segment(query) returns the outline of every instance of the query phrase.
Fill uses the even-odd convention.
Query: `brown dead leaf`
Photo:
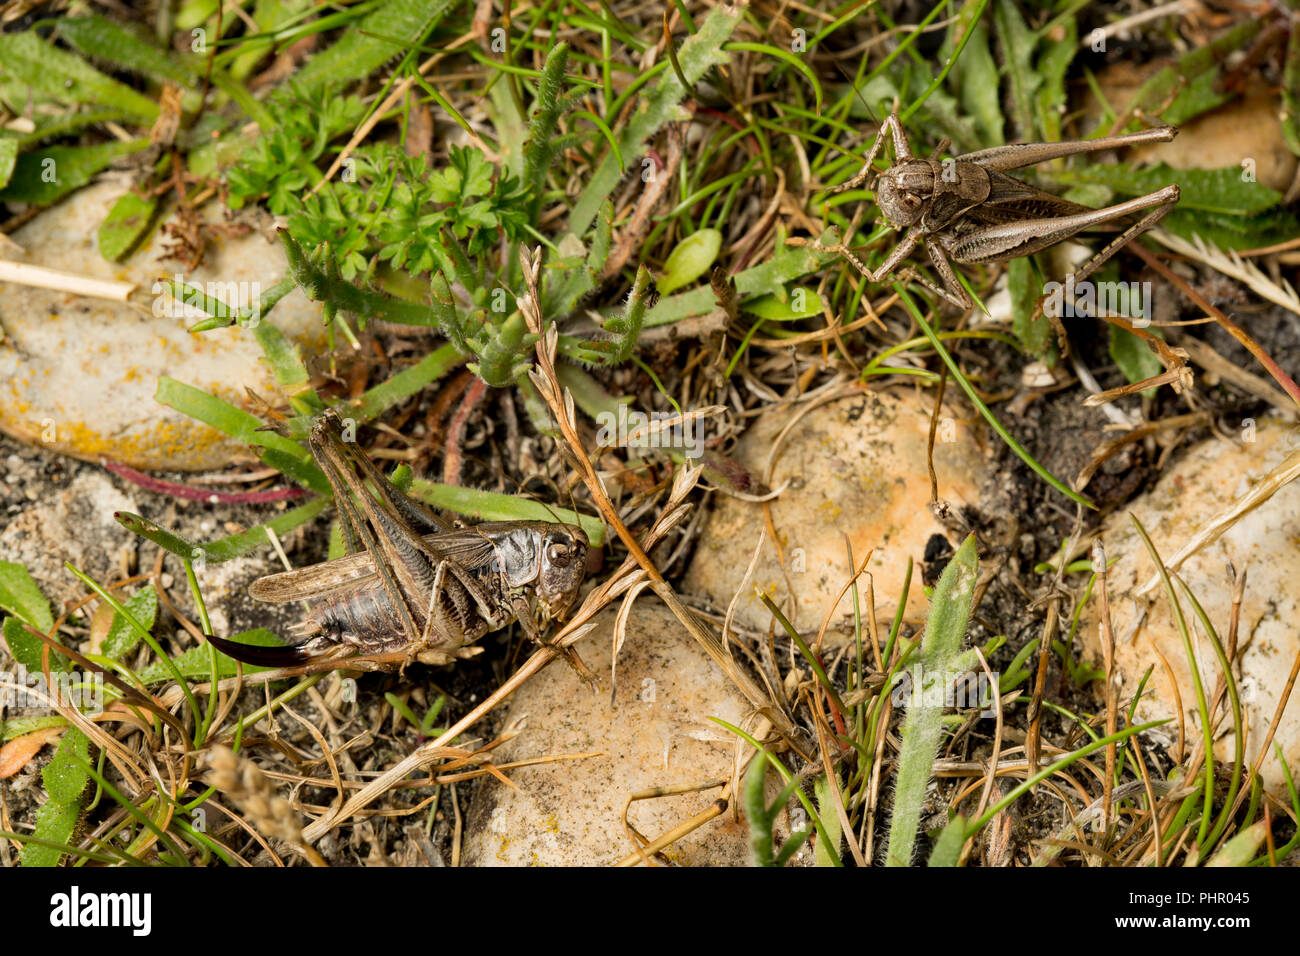
[[[27,764],[46,744],[59,737],[66,728],[59,726],[42,729],[16,738],[0,747],[0,779],[6,779],[20,772]]]

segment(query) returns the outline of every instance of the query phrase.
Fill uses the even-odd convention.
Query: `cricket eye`
[[[560,544],[552,544],[548,549],[547,554],[549,561],[554,565],[561,567],[567,565],[570,556],[568,548]]]

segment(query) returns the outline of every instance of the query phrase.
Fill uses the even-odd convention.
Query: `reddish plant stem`
[[[112,473],[144,489],[176,498],[219,504],[258,503],[267,503],[297,498],[306,496],[307,492],[299,488],[284,488],[261,491],[239,492],[222,492],[175,483],[150,476],[124,465],[101,457],[101,464]]]
[[[466,390],[460,405],[449,423],[445,446],[444,467],[444,483],[451,485],[460,485],[463,454],[461,448],[464,432],[471,414],[487,392],[487,383],[476,375]]]
[[[1198,307],[1214,318],[1225,330],[1255,357],[1289,396],[1300,406],[1300,386],[1286,373],[1275,362],[1252,337],[1228,318],[1223,312],[1212,305],[1188,283],[1170,270],[1153,254],[1135,242],[1130,245],[1131,249],[1150,266],[1178,288]]]

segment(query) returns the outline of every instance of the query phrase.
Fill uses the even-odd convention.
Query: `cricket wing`
[[[990,193],[983,203],[968,210],[965,218],[981,225],[993,225],[1079,214],[1094,211],[1090,208],[1061,198],[995,170],[986,170],[990,180]]]
[[[425,535],[423,538],[426,554],[439,560],[452,561],[467,571],[478,572],[490,567],[496,555],[494,543],[475,528],[471,527],[437,534]]]
[[[353,587],[371,580],[376,576],[373,560],[368,552],[356,554],[306,567],[269,575],[256,580],[250,585],[249,592],[254,599],[264,603],[281,603],[314,598],[339,589]]]
[[[281,603],[314,598],[342,589],[356,587],[370,582],[377,576],[373,558],[367,551],[354,554],[302,568],[268,575],[252,583],[248,591],[254,599],[264,603]],[[440,532],[422,536],[424,542],[432,548],[441,550],[442,545],[437,543],[448,539],[458,539],[464,532]]]

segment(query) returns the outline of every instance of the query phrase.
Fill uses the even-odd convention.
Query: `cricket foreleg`
[[[913,253],[924,235],[919,227],[913,226],[876,270],[872,270],[844,243],[829,245],[792,238],[786,241],[791,245],[803,245],[835,253],[844,257],[871,283],[882,283],[895,274],[902,262]],[[974,304],[961,285],[947,258],[949,251],[931,235],[925,242],[927,251],[943,281],[944,289],[935,285],[909,268],[895,277],[902,281],[915,281],[947,302],[965,311]]]
[[[880,283],[894,272],[905,259],[912,254],[921,240],[922,234],[918,227],[912,227],[876,270],[872,271],[848,248],[841,245],[837,250],[864,276],[871,282]]]
[[[548,641],[544,640],[534,618],[532,609],[526,597],[518,593],[512,599],[512,608],[516,618],[529,640],[541,647],[552,648],[559,652],[581,680],[594,687],[599,679],[582,660],[573,646],[559,647]]]
[[[882,149],[887,134],[893,138],[895,154],[898,159],[905,160],[912,158],[909,144],[896,113],[892,113],[882,124],[865,162],[857,174],[847,181],[828,190],[828,196],[859,187],[871,176],[873,164]]]

